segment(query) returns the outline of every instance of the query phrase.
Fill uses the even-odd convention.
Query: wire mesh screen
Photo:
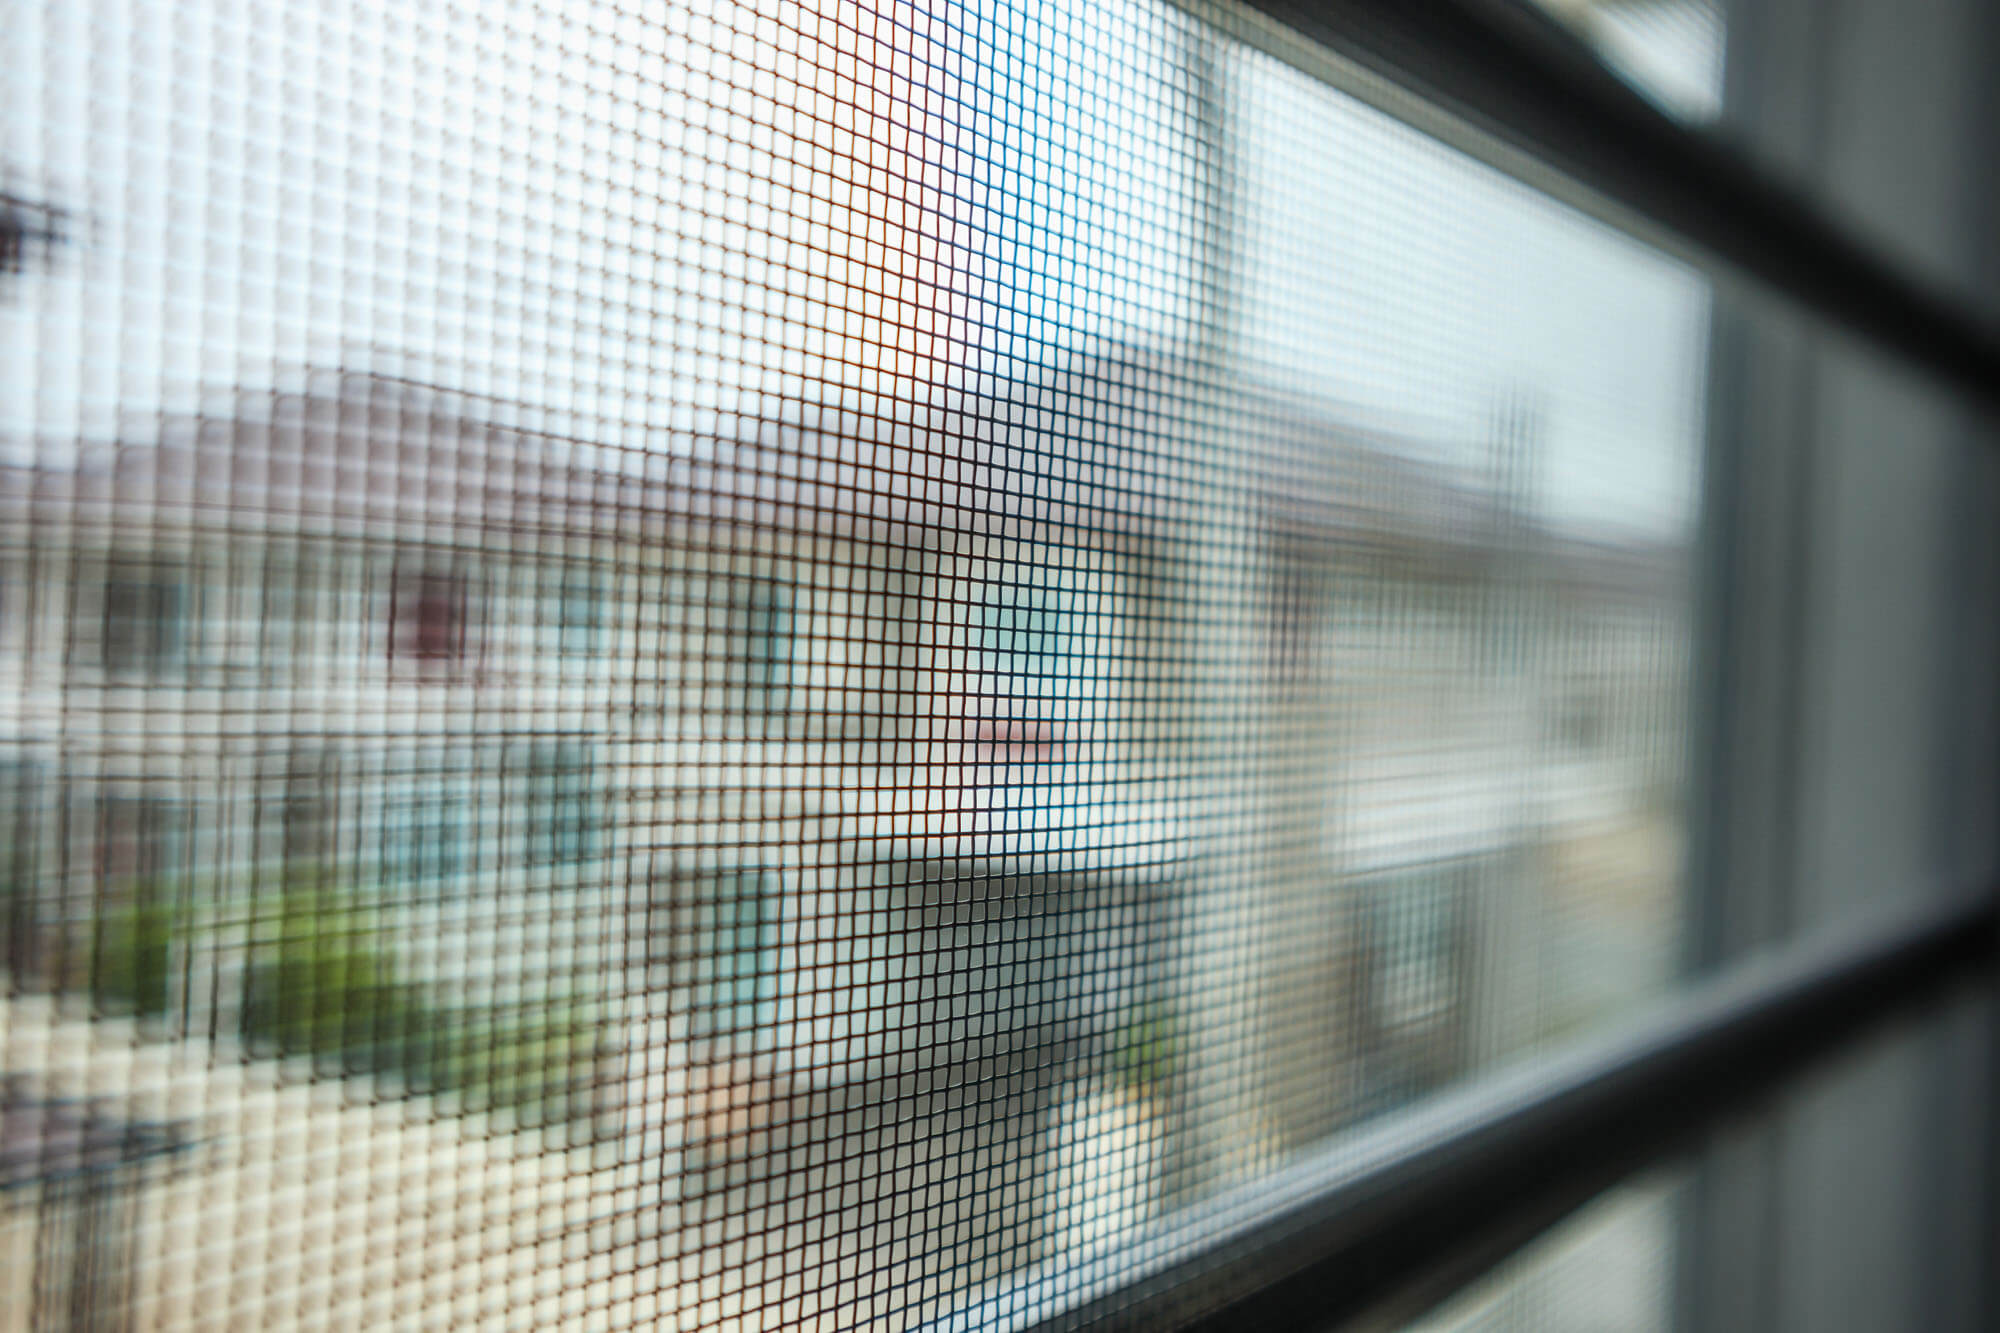
[[[0,1328],[810,1329],[1008,1326],[1080,1260],[1115,1278],[1165,1225],[1363,1120],[1635,1002],[1670,979],[1678,930],[1691,533],[1707,294],[1700,278],[1295,70],[1278,38],[1238,11],[1119,1],[797,4],[110,0],[16,5],[5,28],[0,395],[0,1074]]]

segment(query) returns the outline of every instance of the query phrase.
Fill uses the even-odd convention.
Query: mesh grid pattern
[[[1185,1209],[1245,1188],[1351,1125],[1632,1005],[1670,981],[1678,938],[1690,579],[1706,282],[1244,43],[1240,12],[1121,1],[786,4],[477,3],[23,4],[5,31],[0,467],[0,1074],[0,1328],[997,1329],[1081,1259],[1112,1276]]]

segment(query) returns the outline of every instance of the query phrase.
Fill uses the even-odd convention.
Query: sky
[[[65,440],[134,437],[150,414],[210,407],[327,365],[397,374],[520,403],[541,425],[632,449],[667,449],[784,400],[900,388],[1018,359],[1046,362],[1104,339],[1171,347],[1198,343],[1202,265],[1219,253],[1199,229],[1215,180],[1224,183],[1234,316],[1222,355],[1231,375],[1309,396],[1447,461],[1474,462],[1498,403],[1530,400],[1545,433],[1540,504],[1554,522],[1674,538],[1691,529],[1708,293],[1700,276],[1247,49],[1224,60],[1228,151],[1196,150],[1182,62],[1187,18],[1142,0],[964,1],[928,9],[891,0],[754,7],[713,0],[511,0],[411,6],[396,0],[19,0],[0,39],[0,152],[15,190],[70,210],[72,242],[0,295],[0,427],[12,456],[54,461]]]

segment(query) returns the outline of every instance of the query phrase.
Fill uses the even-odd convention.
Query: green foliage
[[[1114,1040],[1111,1051],[1111,1069],[1120,1083],[1136,1091],[1155,1092],[1171,1082],[1181,1068],[1182,1036],[1178,1019],[1165,1002],[1152,1001],[1135,1006]]]
[[[597,1027],[576,1006],[561,1002],[509,1011],[489,1006],[444,1007],[422,986],[403,979],[399,962],[374,914],[356,905],[352,896],[299,879],[284,892],[275,915],[258,923],[242,1013],[242,1035],[253,1050],[269,1054],[312,1057],[332,1073],[370,1073],[395,1077],[412,1091],[458,1094],[469,1109],[510,1109],[528,1123],[556,1123],[589,1113],[591,1082],[599,1057]]]
[[[408,978],[381,917],[320,872],[292,871],[281,884],[249,896],[249,960],[245,974],[239,1030],[250,1052],[267,1057],[309,1057],[330,1075],[369,1074],[395,1079],[411,1092],[454,1095],[466,1109],[510,1111],[525,1124],[552,1125],[587,1117],[593,1109],[594,1082],[603,1059],[602,1028],[585,1007],[564,999],[509,1006],[443,1004],[432,989]],[[169,1008],[176,955],[220,927],[171,906],[178,897],[163,885],[139,884],[118,902],[103,905],[92,922],[81,967],[55,969],[59,985],[86,988],[100,1012],[158,1016]]]
[[[102,1012],[154,1016],[166,1012],[176,928],[171,909],[162,903],[169,896],[153,889],[135,892],[131,901],[106,908],[95,918],[90,943],[89,988],[93,1004]]]
[[[527,1124],[552,1124],[586,1117],[593,1108],[594,1083],[603,1057],[599,1027],[574,1005],[556,1005],[537,1012],[510,1015],[488,1011],[460,1015],[449,1046],[450,1081],[472,1107],[510,1110]]]
[[[336,895],[317,888],[287,889],[274,919],[258,923],[242,1008],[242,1035],[253,1050],[278,1055],[312,1055],[335,1073],[396,1073],[415,1089],[430,1090],[444,1081],[442,1034],[436,1018],[417,987],[397,979],[395,961],[368,915]]]

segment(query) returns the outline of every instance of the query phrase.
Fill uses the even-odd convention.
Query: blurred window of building
[[[407,775],[390,788],[382,803],[380,832],[381,868],[385,886],[433,886],[465,869],[467,843],[475,813],[461,773],[434,769]]]
[[[164,880],[185,873],[192,829],[192,809],[173,796],[122,786],[99,793],[94,802],[95,865],[100,883],[117,892],[139,885],[149,890]]]
[[[314,865],[329,861],[338,850],[340,802],[339,797],[340,766],[336,755],[328,749],[301,745],[288,757],[277,778],[272,795],[276,808],[276,844],[282,860],[289,865]]]
[[[799,589],[783,578],[761,575],[739,575],[711,581],[711,590],[722,594],[710,605],[712,633],[703,647],[708,666],[718,674],[723,688],[720,694],[726,728],[754,736],[784,729],[794,702],[795,668],[800,645]]]
[[[520,779],[514,797],[519,804],[526,840],[526,860],[531,865],[567,865],[583,861],[592,853],[600,821],[590,751],[583,743],[571,741],[534,741],[514,746],[514,767]]]
[[[187,664],[190,635],[189,613],[192,600],[187,580],[170,569],[148,564],[129,564],[115,567],[103,584],[100,646],[101,662],[107,670],[121,674],[148,675],[172,670]]]
[[[469,619],[472,610],[468,578],[462,573],[414,566],[398,568],[394,577],[390,610],[390,652],[393,659],[441,669],[458,665],[466,659],[471,646]]]
[[[675,915],[682,925],[673,944],[681,983],[688,996],[690,1024],[697,1036],[728,1040],[744,1050],[766,1041],[778,996],[778,938],[782,882],[777,874],[749,869],[694,876],[677,882]]]
[[[588,569],[566,567],[560,571],[555,592],[558,650],[566,656],[584,659],[603,652],[606,621],[606,595],[604,579]]]

